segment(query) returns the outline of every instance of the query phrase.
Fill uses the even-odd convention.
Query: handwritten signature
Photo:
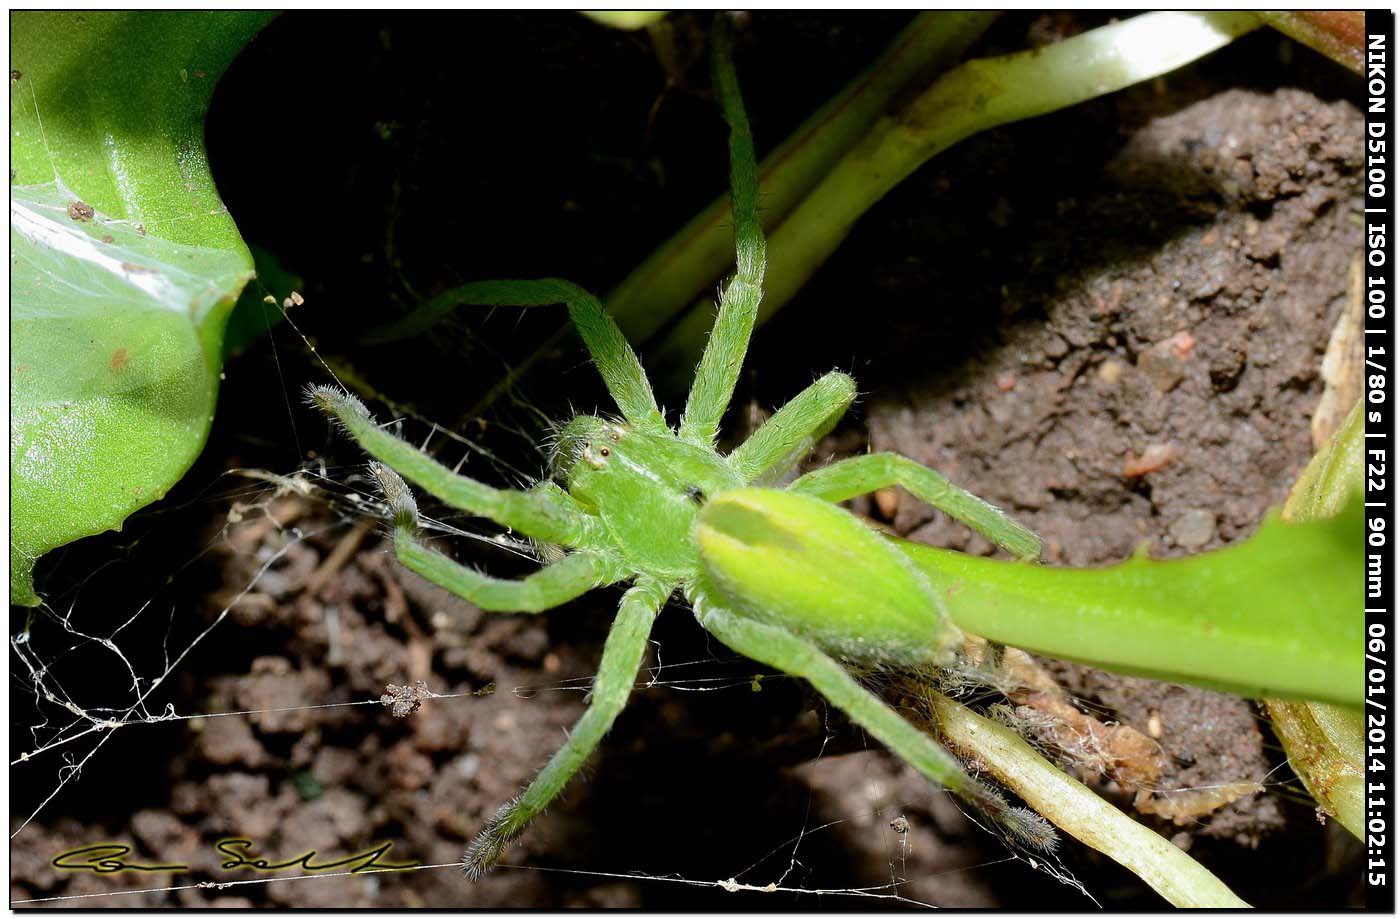
[[[310,872],[321,872],[345,868],[350,872],[406,870],[418,867],[420,862],[395,863],[384,860],[395,843],[387,842],[351,855],[331,861],[316,862],[317,853],[314,849],[284,861],[274,861],[257,856],[252,839],[228,838],[218,842],[214,848],[227,858],[220,863],[221,870],[247,869],[256,872],[273,872],[294,868]],[[179,872],[191,870],[187,864],[145,864],[126,860],[132,850],[130,846],[117,843],[103,843],[64,852],[51,859],[51,865],[59,870],[90,871],[96,874],[111,874],[125,871],[148,872]]]

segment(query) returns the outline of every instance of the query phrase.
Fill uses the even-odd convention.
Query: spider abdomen
[[[742,488],[720,494],[706,504],[698,516],[695,537],[701,563],[702,591],[711,591],[727,607],[810,638],[826,650],[850,661],[879,666],[914,666],[943,663],[962,636],[948,619],[941,601],[924,576],[878,534],[840,507],[803,494],[763,488]]]

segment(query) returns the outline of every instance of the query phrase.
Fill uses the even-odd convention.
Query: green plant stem
[[[621,30],[632,31],[651,26],[666,16],[667,11],[613,10],[606,11],[579,11],[582,15],[602,25]]]
[[[761,219],[766,232],[786,216],[868,129],[902,91],[954,63],[1000,14],[993,12],[920,12],[870,68],[857,77],[809,118],[760,163]],[[728,195],[723,193],[639,265],[607,297],[608,308],[630,340],[638,343],[651,337],[690,306],[721,278],[734,261]],[[566,326],[513,368],[467,415],[477,416],[511,387],[545,355],[558,348],[571,332]],[[459,302],[450,296],[434,298],[396,324],[407,331],[419,331]],[[390,340],[383,330],[369,335],[368,340]]]
[[[1014,732],[935,692],[928,699],[940,734],[949,745],[974,758],[998,780],[1062,830],[1128,868],[1173,905],[1190,908],[1240,908],[1249,906],[1206,868],[1168,840],[1128,816],[1047,761]]]
[[[1352,500],[1340,516],[1303,523],[1284,523],[1272,512],[1252,537],[1237,544],[1186,558],[1156,560],[1140,556],[1106,568],[1074,569],[1013,563],[893,540],[925,573],[944,598],[950,618],[961,629],[1004,644],[1113,671],[1203,686],[1252,698],[1279,696],[1359,707],[1364,676],[1364,619],[1356,596],[1355,573],[1362,565],[1360,500]]]
[[[1274,729],[1284,748],[1290,765],[1325,813],[1336,819],[1358,839],[1364,839],[1364,752],[1363,715],[1360,711],[1319,702],[1296,702],[1266,698],[1264,705]]]
[[[898,112],[878,119],[861,142],[852,148],[769,236],[770,257],[760,324],[782,308],[843,241],[861,215],[929,159],[967,137],[990,128],[1056,111],[1162,75],[1215,51],[1260,25],[1255,14],[1240,12],[1161,12],[1141,15],[1070,38],[1045,48],[966,62],[945,74]],[[708,301],[697,304],[664,336],[652,365],[678,373],[689,372],[712,319],[713,307]]]
[[[1291,766],[1321,807],[1359,839],[1363,838],[1364,814],[1364,717],[1361,711],[1314,701],[1292,701],[1270,698],[1263,701],[1275,731],[1283,745]],[[1361,484],[1364,423],[1363,403],[1359,400],[1326,447],[1315,455],[1294,486],[1284,509],[1284,519],[1317,520],[1337,514]]]

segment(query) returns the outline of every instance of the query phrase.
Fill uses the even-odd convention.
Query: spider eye
[[[603,446],[599,451],[600,456],[605,458],[609,456],[611,452],[609,447]]]

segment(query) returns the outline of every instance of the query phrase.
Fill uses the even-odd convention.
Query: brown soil
[[[1346,302],[1348,265],[1360,247],[1358,112],[1345,102],[1325,106],[1303,93],[1228,91],[1153,121],[1133,135],[1105,170],[1103,187],[1091,198],[1065,200],[1061,213],[1074,215],[1077,232],[1043,270],[1007,271],[1018,283],[1007,291],[997,336],[965,361],[872,394],[867,412],[871,446],[917,458],[1011,511],[1046,538],[1051,561],[1076,567],[1118,561],[1145,545],[1154,556],[1189,555],[1251,534],[1270,505],[1278,505],[1312,453],[1310,420],[1320,395],[1319,367],[1328,337]],[[1210,692],[1115,677],[1063,663],[1058,669],[1076,694],[1143,730],[1154,711],[1163,725],[1162,745],[1177,767],[1164,776],[1166,788],[1264,780],[1272,767],[1252,703]],[[1192,830],[1252,846],[1285,823],[1279,798],[1262,796],[1225,807]],[[893,525],[914,539],[985,554],[991,547],[958,524],[903,495]],[[1146,257],[1133,257],[1137,241],[1100,235],[1095,229],[1154,223],[1180,224],[1182,232]],[[1130,464],[1155,451],[1163,465],[1140,474]]]
[[[1201,551],[1247,536],[1311,454],[1309,419],[1320,397],[1319,366],[1359,243],[1360,120],[1343,77],[1271,36],[1247,38],[1215,60],[1158,85],[976,138],[932,162],[872,212],[808,289],[757,337],[743,397],[767,407],[786,399],[818,370],[853,369],[865,391],[860,409],[817,458],[868,448],[897,450],[1004,506],[1049,539],[1056,564],[1091,565],[1125,558],[1145,542],[1159,556]],[[231,617],[177,670],[167,701],[177,713],[292,710],[125,728],[14,843],[12,899],[227,880],[213,844],[244,835],[271,859],[316,849],[322,859],[394,841],[390,859],[454,863],[471,833],[547,759],[583,706],[616,595],[601,593],[540,617],[485,615],[397,568],[346,494],[366,487],[362,466],[313,466],[311,497],[235,488],[226,499],[203,492],[224,467],[265,466],[289,474],[309,452],[359,462],[322,422],[299,411],[288,434],[282,365],[305,347],[293,335],[230,365],[219,428],[177,513],[129,526],[128,564],[185,559],[192,544],[214,549],[182,570],[182,613],[201,628],[232,601]],[[910,899],[947,906],[1085,907],[1084,896],[1009,853],[909,768],[865,740],[792,680],[753,679],[757,669],[707,641],[683,609],[666,610],[656,631],[656,685],[639,690],[582,781],[508,855],[510,863],[469,885],[454,869],[79,900],[81,906],[626,906],[766,909],[892,902],[725,891],[713,881],[830,889],[908,882],[898,889]],[[719,188],[721,145],[695,142],[687,120],[709,118],[702,77],[684,70],[650,126],[648,155],[613,149],[660,78],[646,43],[566,19],[514,20],[463,38],[487,56],[480,64],[421,27],[357,20],[347,33],[371,50],[364,108],[350,110],[383,129],[318,138],[305,166],[287,165],[307,185],[270,200],[303,200],[310,193],[334,227],[344,188],[395,189],[293,265],[308,278],[306,330],[335,342],[340,314],[316,305],[408,298],[461,275],[566,273],[599,290]],[[1047,662],[1086,710],[1150,731],[1168,754],[1167,788],[1259,779],[1270,789],[1184,827],[1159,827],[1257,905],[1346,905],[1357,898],[1357,848],[1319,824],[1251,702]],[[374,94],[401,78],[411,89],[450,62],[509,67],[512,55],[545,49],[543,84],[583,61],[613,61],[559,103],[565,114],[597,100],[591,160],[464,178],[433,160],[464,138],[438,133],[443,112],[393,107]],[[878,51],[900,17],[872,17],[867,29],[849,19],[754,17],[744,74],[757,136],[771,143]],[[460,412],[472,385],[454,378],[460,333],[367,359],[343,349],[382,388],[438,417]],[[46,863],[53,853],[110,839],[131,844],[142,861],[187,862],[186,874],[60,874]],[[1154,907],[1161,904],[1117,865],[1066,841],[1062,862],[1102,905]],[[990,549],[959,526],[901,496],[888,524],[912,538],[974,552]],[[305,245],[306,227],[257,205],[255,193],[228,193],[239,222],[281,255]],[[290,93],[344,50],[312,58],[306,23],[286,17],[253,47],[266,68],[279,49],[305,48]],[[511,223],[464,227],[437,187],[488,211],[499,186],[522,188],[509,220],[526,215],[531,248]],[[388,686],[424,680],[433,694],[417,711],[397,719],[386,705],[309,706],[374,701]],[[52,760],[15,773],[20,820],[55,785]],[[1074,22],[1013,18],[987,38],[984,54]],[[538,418],[507,407],[475,431],[507,454],[514,429],[539,427]],[[444,539],[462,557],[502,574],[528,570],[507,553]],[[578,354],[560,364],[572,401],[590,403]],[[824,61],[816,85],[795,87],[785,71]],[[487,375],[520,342],[494,342],[482,351]],[[477,459],[467,470],[513,485],[510,473]],[[247,595],[237,596],[277,550],[286,553]],[[154,623],[153,646],[185,646]],[[710,882],[710,887],[637,879],[629,874]],[[236,113],[267,105],[254,86]],[[310,360],[285,371],[319,381]],[[26,728],[14,734],[17,751],[36,745]]]

